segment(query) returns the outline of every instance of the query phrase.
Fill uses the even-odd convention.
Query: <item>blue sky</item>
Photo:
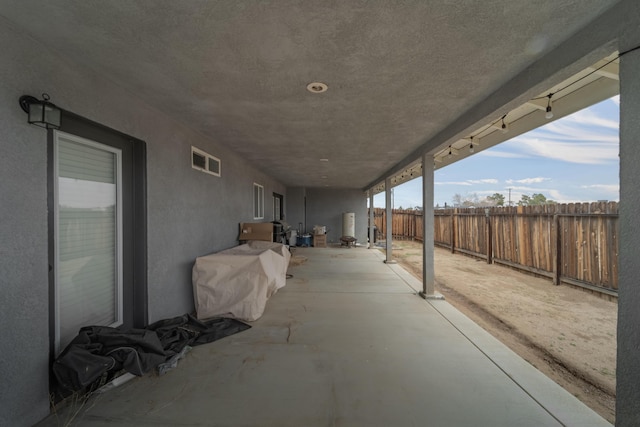
[[[435,203],[442,206],[446,203],[450,206],[455,193],[464,197],[476,194],[480,199],[495,193],[503,193],[506,202],[511,187],[511,199],[514,204],[525,194],[542,193],[549,199],[562,203],[604,200],[619,201],[619,95],[512,139],[435,171]],[[422,179],[418,178],[394,188],[394,208],[422,206]],[[384,193],[374,196],[374,207],[384,207]]]

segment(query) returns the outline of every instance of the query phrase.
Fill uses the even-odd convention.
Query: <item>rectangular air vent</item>
[[[192,152],[192,166],[199,169],[205,169],[206,167],[207,161],[207,157],[197,152]]]
[[[221,163],[220,159],[205,152],[204,151],[192,146],[191,148],[192,166],[193,168],[212,175],[220,177],[221,175]]]
[[[216,158],[212,157],[208,157],[208,171],[217,176],[220,176],[220,161]]]

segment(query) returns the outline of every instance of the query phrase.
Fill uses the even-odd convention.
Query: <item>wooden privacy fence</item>
[[[618,205],[615,201],[577,204],[559,204],[534,206],[476,208],[459,208],[434,211],[434,243],[438,246],[449,248],[452,253],[458,252],[485,259],[490,263],[498,263],[551,278],[554,284],[567,283],[617,297],[618,281]],[[392,234],[394,238],[423,239],[423,212],[418,210],[392,210]],[[378,233],[378,239],[384,239],[386,234],[386,210],[374,207],[374,220]]]

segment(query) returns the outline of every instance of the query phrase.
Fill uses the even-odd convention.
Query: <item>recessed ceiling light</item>
[[[312,93],[322,93],[327,91],[329,87],[325,84],[320,82],[312,82],[314,83],[309,83],[307,86],[307,90]]]

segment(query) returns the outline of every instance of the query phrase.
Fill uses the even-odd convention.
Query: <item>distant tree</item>
[[[528,206],[539,205],[552,204],[556,204],[556,202],[552,200],[548,199],[541,193],[534,193],[530,196],[522,194],[521,199],[517,204],[520,206]]]
[[[505,196],[499,193],[495,193],[491,196],[487,196],[486,199],[492,206],[504,206],[505,198]]]
[[[527,195],[523,194],[521,197],[521,200],[517,202],[517,205],[520,206],[527,206],[531,205],[531,197]]]
[[[475,193],[471,193],[473,194],[467,194],[464,198],[462,202],[461,207],[467,208],[479,206],[481,203],[477,194]]]
[[[452,199],[454,207],[465,207],[463,208],[476,207],[504,206],[504,196],[496,192],[493,196],[488,196],[482,199],[475,193],[471,193],[464,196],[462,196],[459,194],[455,194]]]

